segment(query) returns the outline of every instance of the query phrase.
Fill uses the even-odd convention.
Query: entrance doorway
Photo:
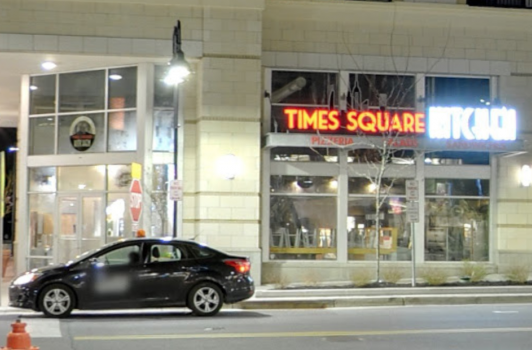
[[[54,258],[55,262],[63,263],[73,259],[82,253],[99,247],[105,243],[104,228],[104,209],[103,211],[104,199],[102,194],[63,194],[58,196],[57,206],[58,220],[56,240],[55,241]]]

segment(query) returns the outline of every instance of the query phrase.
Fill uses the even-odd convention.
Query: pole
[[[178,134],[179,120],[178,116],[179,112],[179,84],[176,83],[174,86],[173,105],[174,103],[174,133],[173,137],[174,145],[174,160],[173,158],[174,166],[174,180],[178,180]],[[177,237],[178,219],[178,201],[174,199],[173,204],[173,232],[172,236],[175,238]]]
[[[0,247],[2,250],[2,258],[0,261],[0,306],[2,306],[2,298],[3,296],[1,291],[4,289],[2,287],[4,274],[3,273],[3,253],[4,255],[3,242],[4,231],[3,228],[4,224],[5,202],[5,153],[3,150],[0,154]]]
[[[412,253],[412,286],[415,287],[416,285],[416,262],[415,241],[415,223],[411,221],[411,233]]]

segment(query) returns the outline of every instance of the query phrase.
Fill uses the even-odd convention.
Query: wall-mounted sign
[[[516,139],[516,113],[515,109],[499,108],[473,108],[451,107],[430,107],[428,115],[428,134],[431,139],[458,139],[485,141],[485,140],[502,141],[512,141]]]
[[[350,110],[344,113],[337,110],[296,108],[284,108],[283,112],[286,118],[286,125],[288,129],[293,131],[326,132],[343,131],[347,133],[384,133],[388,132],[404,134],[421,134],[425,133],[425,117],[424,113],[417,113],[405,111],[390,111],[370,110],[364,111]]]
[[[72,145],[76,150],[81,151],[85,151],[89,149],[93,144],[95,138],[96,130],[94,122],[90,118],[85,116],[82,116],[75,119],[72,123],[70,127],[70,140]]]

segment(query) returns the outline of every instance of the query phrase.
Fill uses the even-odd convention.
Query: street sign
[[[130,212],[132,217],[132,221],[135,223],[139,222],[142,210],[142,189],[140,181],[137,179],[133,179],[131,183],[130,190]]]
[[[172,201],[182,201],[183,197],[183,191],[182,184],[181,180],[171,180],[169,184],[169,199]]]
[[[405,184],[406,198],[409,201],[417,201],[419,196],[419,184],[417,180],[406,180]]]

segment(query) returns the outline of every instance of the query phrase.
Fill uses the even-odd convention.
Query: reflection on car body
[[[254,283],[250,275],[250,263],[248,258],[230,255],[191,241],[172,239],[136,238],[112,243],[82,255],[77,259],[64,264],[35,269],[20,276],[11,283],[9,294],[10,306],[41,311],[48,317],[67,317],[73,309],[108,309],[185,306],[191,309],[196,315],[207,316],[216,314],[224,303],[234,303],[250,298],[254,292]]]

